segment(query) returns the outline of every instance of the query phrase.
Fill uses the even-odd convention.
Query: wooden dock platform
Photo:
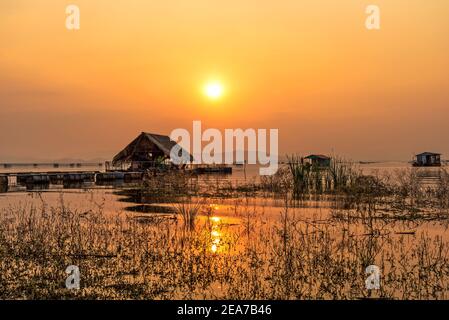
[[[191,166],[188,170],[196,174],[232,174],[233,170],[234,169],[230,166],[222,165],[203,165],[199,164],[201,165],[195,165]]]
[[[44,187],[51,185],[69,185],[73,184],[94,183],[100,185],[106,185],[120,183],[136,182],[144,180],[145,172],[109,171],[104,172],[100,171],[50,171],[48,172],[8,172],[0,173],[0,192],[6,192],[10,186],[29,186]],[[232,167],[220,166],[195,166],[185,171],[197,174],[232,174]]]
[[[99,162],[97,163],[89,163],[85,162],[77,163],[69,163],[49,162],[47,163],[0,163],[0,167],[4,168],[25,167],[32,167],[34,168],[45,167],[61,168],[66,167],[71,168],[92,167],[103,167],[104,165],[105,164]]]
[[[201,174],[213,173],[218,174],[232,174],[232,167],[215,167],[217,168],[211,167],[199,167],[199,168],[192,169],[194,173]]]
[[[58,184],[66,182],[94,182],[97,174],[101,172],[98,171],[84,172],[16,172],[0,173],[0,183],[5,184],[7,180],[9,184],[15,178],[16,183],[20,185],[33,184]]]
[[[0,173],[0,185],[10,184],[13,181],[20,185],[33,184],[60,184],[68,182],[85,182],[108,181],[120,180],[129,181],[143,180],[144,172],[111,172],[89,171],[81,171],[79,172],[14,172]]]

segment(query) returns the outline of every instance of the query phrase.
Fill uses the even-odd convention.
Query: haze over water
[[[365,28],[366,0],[275,1],[261,0],[219,2],[205,0],[187,1],[132,1],[77,0],[81,13],[80,31],[72,32],[65,28],[65,3],[57,0],[3,0],[0,5],[0,161],[10,162],[65,158],[89,159],[96,158],[109,159],[142,131],[168,134],[175,128],[191,128],[192,120],[201,120],[207,128],[279,128],[280,154],[335,153],[356,160],[409,160],[415,152],[434,151],[449,155],[449,146],[446,139],[449,134],[449,97],[448,58],[449,3],[445,0],[422,1],[416,0],[375,1],[381,10],[381,30],[370,31]],[[212,100],[203,94],[203,86],[218,81],[225,89],[222,99]]]

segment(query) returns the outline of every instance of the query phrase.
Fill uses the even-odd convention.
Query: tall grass
[[[222,252],[211,252],[210,228],[197,219],[186,243],[181,227],[172,218],[152,223],[142,223],[130,216],[121,214],[106,215],[98,207],[90,211],[78,212],[68,207],[32,206],[4,208],[0,213],[0,298],[5,299],[218,299],[355,299],[373,296],[373,292],[365,288],[365,268],[370,264],[377,264],[382,270],[381,290],[375,292],[374,297],[412,299],[449,299],[449,244],[440,237],[422,232],[411,235],[396,235],[387,221],[372,218],[368,215],[357,220],[312,218],[305,219],[289,206],[287,197],[278,221],[265,225],[263,217],[252,208],[241,207],[243,216],[252,217],[240,225],[220,225]],[[68,265],[79,265],[81,273],[81,289],[72,291],[65,288],[65,270]],[[198,212],[197,203],[179,210],[185,213],[187,227]]]
[[[202,207],[202,203],[199,201],[194,203],[189,200],[185,199],[179,203],[173,205],[174,210],[177,215],[181,216],[184,224],[184,229],[192,231],[195,227],[195,223]]]
[[[344,191],[353,184],[360,175],[360,173],[355,170],[353,163],[335,155],[332,159],[326,175],[328,182],[328,184],[332,186],[333,190],[337,191]]]
[[[302,194],[307,193],[309,189],[309,185],[311,170],[311,166],[307,163],[305,163],[303,158],[297,155],[292,155],[287,157],[288,164],[292,181],[291,185],[292,185],[293,189],[292,191],[294,196],[297,197]]]
[[[309,163],[304,160],[304,158],[298,155],[294,155],[290,156],[287,156],[292,188],[292,194],[296,197],[309,193],[343,193],[347,191],[360,175],[360,173],[355,170],[352,163],[335,156],[331,160],[329,167],[320,167]]]

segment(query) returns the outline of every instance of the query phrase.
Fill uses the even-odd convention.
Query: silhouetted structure
[[[135,139],[124,149],[113,158],[112,163],[112,167],[120,167],[129,166],[129,170],[134,171],[139,171],[165,165],[174,166],[170,161],[170,153],[173,147],[177,145],[177,143],[173,141],[167,136],[142,132],[139,136]],[[193,156],[189,155],[191,159],[191,161]],[[187,155],[188,153],[184,150]]]
[[[441,166],[441,154],[437,153],[428,152],[424,152],[416,155],[413,164],[413,166],[420,167],[426,167]]]
[[[327,156],[323,155],[316,155],[312,154],[304,158],[305,160],[309,162],[312,166],[325,168],[330,166],[331,158]]]

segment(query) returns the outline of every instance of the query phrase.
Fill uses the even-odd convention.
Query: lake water
[[[78,210],[88,210],[94,206],[101,206],[105,212],[125,212],[136,215],[147,214],[165,214],[170,212],[170,208],[166,209],[162,208],[172,206],[172,199],[140,199],[133,196],[140,187],[140,183],[133,183],[115,182],[103,185],[93,182],[79,184],[53,185],[41,185],[37,184],[26,187],[15,183],[14,179],[10,177],[10,185],[7,192],[0,193],[0,209],[20,205],[38,205],[44,203],[51,206],[57,206],[62,203]],[[235,166],[231,175],[214,174],[206,175],[201,175],[197,178],[200,183],[212,188],[216,185],[225,183],[242,184],[254,182],[259,179],[259,166]],[[394,175],[396,171],[411,168],[410,164],[406,162],[381,162],[377,163],[359,164],[355,166],[365,174],[390,174]],[[0,169],[0,173],[24,172],[93,171],[101,171],[102,167],[96,166],[68,167],[55,168],[51,166],[21,166],[17,167],[5,168]],[[303,201],[299,204],[293,204],[294,207],[301,207],[301,215],[313,214],[326,215],[335,204],[321,197],[317,200]],[[277,216],[280,208],[284,206],[283,201],[270,198],[248,197],[246,205],[254,206],[259,210],[263,210],[268,216],[272,215]],[[223,216],[232,217],[232,208],[241,201],[241,197],[231,199],[218,198],[215,202],[220,204],[220,211]],[[437,172],[439,168],[424,169],[427,173]],[[214,202],[213,197],[207,201]]]
[[[232,175],[201,175],[193,179],[208,191],[208,196],[186,198],[145,187],[138,183],[114,183],[102,185],[94,183],[36,186],[30,187],[15,185],[13,180],[7,192],[0,193],[0,214],[7,218],[10,212],[23,212],[27,215],[35,209],[40,213],[49,209],[68,208],[81,216],[100,211],[103,215],[112,217],[123,216],[129,221],[135,221],[149,234],[158,235],[169,228],[175,230],[182,225],[177,205],[192,204],[201,204],[197,225],[209,232],[208,253],[226,256],[232,253],[244,257],[254,250],[268,258],[260,260],[267,264],[272,261],[273,248],[282,243],[283,226],[287,226],[294,241],[289,244],[300,253],[303,246],[311,240],[313,244],[308,250],[323,244],[322,250],[332,250],[330,256],[338,260],[340,247],[357,248],[358,257],[364,261],[365,255],[369,253],[365,267],[372,262],[384,267],[394,285],[395,263],[407,261],[402,272],[408,274],[417,267],[424,267],[412,250],[425,250],[425,254],[437,254],[441,243],[444,249],[449,241],[448,220],[428,219],[392,219],[386,218],[363,219],[348,217],[354,211],[341,197],[330,195],[312,195],[299,200],[286,199],[281,195],[267,195],[242,191],[227,196],[215,191],[216,186],[229,184],[238,185],[250,184],[259,179],[257,166],[234,167]],[[395,175],[400,171],[411,167],[407,162],[387,162],[383,163],[360,164],[356,167],[366,175],[386,174]],[[2,173],[20,172],[79,171],[100,171],[97,166],[74,168],[55,168],[50,167],[33,167],[5,168]],[[392,296],[408,298],[408,289],[404,291],[400,283],[399,288],[389,284]],[[376,214],[395,214],[395,208],[376,207]],[[420,169],[424,177],[432,177],[440,168]],[[225,291],[216,282],[210,286],[214,297]],[[449,288],[449,281],[445,278],[440,278],[441,285]],[[433,296],[446,297],[449,291],[440,291]],[[361,277],[349,281],[359,281],[363,287],[364,273]],[[270,279],[272,273],[266,270],[264,278]],[[419,281],[414,278],[408,282],[413,286]],[[230,241],[234,244],[231,251],[227,245]],[[425,290],[436,287],[431,282]],[[321,252],[317,252],[316,259],[321,258]],[[182,291],[178,297],[186,297]],[[444,265],[444,259],[437,262]],[[316,264],[314,259],[309,265]],[[352,256],[347,253],[345,259]],[[446,208],[444,214],[449,215]],[[401,274],[400,279],[406,277]]]
[[[92,205],[92,201],[97,202],[101,200],[104,205],[106,211],[126,210],[135,205],[135,202],[127,202],[127,197],[120,195],[120,191],[127,190],[140,187],[138,183],[132,183],[116,182],[102,185],[94,182],[78,184],[54,185],[41,185],[37,184],[29,186],[18,185],[14,178],[10,178],[10,185],[7,192],[0,193],[0,208],[13,204],[22,203],[32,203],[44,201],[51,205],[55,205],[62,199],[71,204],[81,208],[87,206]],[[259,167],[254,165],[248,165],[246,166],[233,166],[233,173],[229,175],[217,174],[202,175],[198,178],[201,183],[213,184],[226,183],[242,184],[254,182],[259,180]],[[22,173],[33,172],[60,172],[103,171],[103,167],[98,165],[90,166],[71,167],[67,166],[56,168],[52,166],[41,166],[14,166],[6,168],[0,168],[0,174]],[[355,167],[367,175],[380,174],[394,174],[397,170],[401,170],[411,168],[410,164],[406,162],[372,162],[374,163],[356,164]],[[428,168],[426,172],[437,172],[440,168]],[[326,202],[321,200],[319,206],[325,206]]]

